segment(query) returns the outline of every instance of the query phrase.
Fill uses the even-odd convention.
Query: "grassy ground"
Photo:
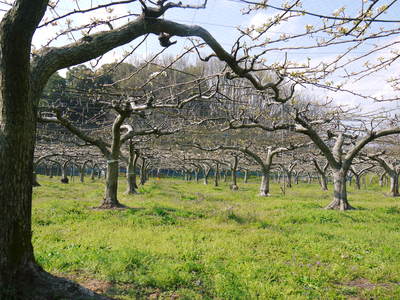
[[[140,189],[141,194],[133,196],[120,195],[120,201],[132,209],[104,211],[90,209],[100,203],[104,187],[101,181],[60,185],[56,179],[38,177],[42,187],[34,188],[33,229],[33,241],[38,261],[47,271],[74,279],[91,288],[118,299],[366,299],[400,299],[400,200],[386,197],[385,190],[375,186],[359,191],[349,190],[350,202],[359,210],[346,212],[321,210],[330,200],[332,191],[322,192],[316,184],[297,184],[283,196],[277,184],[272,186],[273,197],[267,198],[257,197],[258,183],[240,184],[240,192],[231,192],[226,185],[216,187],[170,179],[153,180]],[[121,178],[121,192],[126,188]]]

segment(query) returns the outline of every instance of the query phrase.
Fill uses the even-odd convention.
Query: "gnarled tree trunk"
[[[338,170],[334,170],[333,172],[333,176],[334,194],[333,201],[325,208],[327,209],[331,209],[346,210],[353,209],[353,208],[348,202],[347,198],[346,181],[346,177],[347,173],[344,169],[340,169]]]
[[[102,203],[99,208],[106,209],[112,208],[123,207],[119,202],[117,197],[118,185],[118,177],[119,169],[118,158],[111,157],[107,162],[107,174],[105,188],[105,195]]]
[[[135,194],[139,193],[135,190],[138,188],[136,181],[136,171],[137,161],[139,157],[138,153],[133,153],[133,154],[129,156],[129,159],[127,169],[127,188],[126,193],[129,194]]]
[[[45,13],[48,1],[42,0],[17,0],[3,18],[0,24],[0,170],[0,210],[2,214],[0,221],[0,299],[11,299],[15,300],[32,299],[81,299],[84,293],[83,288],[78,291],[77,285],[65,280],[57,278],[45,272],[35,262],[31,240],[32,235],[31,220],[33,158],[36,124],[36,104],[40,91],[33,88],[30,76],[30,59],[31,41],[34,31]],[[88,291],[86,299],[93,299],[94,293],[90,296]]]

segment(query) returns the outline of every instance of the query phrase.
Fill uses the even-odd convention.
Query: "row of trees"
[[[379,138],[398,133],[397,123],[385,124],[387,119],[369,122],[372,126],[357,129],[345,118],[337,118],[335,111],[320,115],[308,105],[286,105],[281,118],[276,118],[276,103],[287,103],[294,99],[296,84],[308,84],[333,90],[359,95],[357,91],[349,90],[343,82],[331,84],[339,76],[360,78],[382,68],[389,67],[399,57],[394,51],[385,59],[366,64],[359,70],[350,70],[352,66],[397,43],[383,39],[397,36],[399,29],[396,20],[384,20],[382,16],[392,5],[379,0],[367,5],[360,0],[359,9],[347,13],[344,9],[328,15],[319,14],[302,7],[300,1],[291,1],[280,6],[272,6],[264,1],[248,3],[247,12],[268,8],[277,12],[276,16],[257,28],[242,29],[240,37],[229,52],[206,30],[199,26],[182,24],[161,18],[170,9],[198,9],[206,7],[207,1],[199,5],[161,1],[139,1],[140,5],[131,7],[139,10],[136,14],[129,11],[120,14],[93,18],[83,18],[87,23],[76,22],[79,16],[104,10],[112,14],[115,8],[137,1],[104,1],[100,4],[41,0],[2,1],[0,10],[4,12],[0,25],[0,198],[0,209],[6,212],[0,220],[0,292],[3,298],[29,299],[80,298],[104,299],[68,281],[52,276],[41,269],[35,262],[31,240],[32,179],[37,120],[48,124],[47,130],[53,131],[59,124],[74,135],[67,143],[96,147],[107,162],[107,190],[102,207],[107,208],[119,205],[116,197],[118,164],[122,144],[138,136],[170,134],[194,124],[213,127],[227,124],[230,130],[258,129],[269,133],[278,130],[288,130],[308,137],[327,160],[334,174],[334,200],[328,207],[333,208],[348,209],[345,179],[356,156],[370,143]],[[195,52],[205,63],[215,57],[224,63],[222,70],[210,73],[204,72],[181,85],[179,79],[169,86],[171,63],[153,76],[159,79],[165,74],[164,88],[157,90],[151,88],[152,77],[133,85],[119,86],[114,79],[102,74],[88,74],[99,79],[85,83],[72,71],[66,89],[73,85],[74,91],[59,95],[55,103],[45,91],[46,84],[57,70],[74,66],[98,58],[112,49],[157,34],[162,49],[172,46],[171,36],[197,38],[190,41],[193,47],[185,52]],[[267,62],[266,58],[273,51],[289,52],[298,50],[335,47],[340,44],[349,47],[329,62],[303,65],[286,57]],[[299,33],[282,35],[275,39],[266,38],[269,30],[279,23],[304,16],[316,18]],[[200,98],[224,104],[217,107],[206,116],[195,113],[188,119],[188,113],[181,113],[187,104]],[[41,49],[31,43],[35,33],[55,26],[60,28]],[[93,106],[89,104],[84,108],[76,108],[88,90],[99,87],[101,98]],[[348,57],[372,40],[380,39],[383,43],[364,54]],[[63,109],[64,95],[71,97],[75,94],[70,117]],[[81,129],[75,125],[86,115],[94,117]],[[63,89],[63,79],[55,78],[56,89]],[[310,37],[311,43],[298,46],[304,36]],[[244,145],[207,145],[201,147],[228,147]],[[392,78],[392,86],[397,89],[397,80]],[[386,28],[373,25],[378,23],[388,24]],[[260,101],[261,108],[252,109]],[[374,98],[371,94],[359,96]],[[195,140],[190,144],[197,145],[199,141]],[[232,167],[238,166],[235,158]],[[202,50],[207,45],[210,51]],[[271,142],[274,147],[281,146]]]
[[[172,69],[156,65],[143,64],[136,68],[131,66],[132,73],[114,79],[112,71],[108,70],[109,82],[79,94],[96,107],[101,106],[103,119],[101,124],[89,125],[87,119],[81,120],[70,113],[68,99],[64,100],[65,105],[46,104],[39,117],[40,123],[60,125],[86,145],[95,146],[103,156],[107,164],[106,193],[101,208],[120,207],[117,197],[119,159],[128,162],[128,174],[134,174],[134,162],[138,155],[135,143],[158,151],[157,155],[164,158],[163,165],[171,169],[175,167],[168,162],[175,153],[184,150],[191,156],[189,148],[195,148],[205,151],[232,151],[233,162],[219,161],[220,165],[230,166],[233,176],[238,167],[239,155],[257,165],[262,176],[260,195],[269,196],[269,179],[274,156],[300,148],[305,148],[317,153],[310,158],[319,174],[322,186],[326,190],[327,168],[331,169],[334,185],[334,199],[326,208],[345,210],[352,209],[347,199],[346,180],[352,173],[358,185],[360,176],[373,166],[367,166],[357,170],[353,163],[356,157],[373,160],[380,163],[393,179],[393,194],[397,195],[394,171],[388,171],[388,165],[378,161],[376,150],[364,146],[380,138],[399,133],[396,118],[391,118],[389,114],[364,116],[355,110],[344,110],[327,102],[309,101],[306,95],[297,95],[292,86],[281,86],[278,92],[289,100],[279,104],[270,94],[256,91],[242,79],[229,80],[199,63],[195,65],[183,64]],[[150,85],[145,92],[141,89],[127,98],[121,94],[127,91],[116,86],[127,79],[132,80],[137,74],[136,85]],[[281,159],[277,164],[290,178],[295,164]],[[159,138],[165,134],[170,137],[160,139],[134,140],[140,137],[154,135]],[[112,92],[120,97],[110,102],[107,98]],[[90,120],[102,118],[87,114],[82,114]],[[237,190],[236,180],[234,176],[231,189]],[[123,144],[129,142],[126,153],[122,153]],[[263,77],[276,76],[276,73],[266,73]],[[113,71],[120,73],[119,66],[113,66]],[[326,162],[323,167],[319,162],[322,157]],[[196,158],[204,164],[207,159]],[[209,173],[211,168],[207,165],[205,173]],[[135,186],[132,182],[130,190],[134,191]],[[96,80],[100,75],[88,78]],[[195,165],[193,157],[190,164]],[[84,129],[92,128],[89,133]]]

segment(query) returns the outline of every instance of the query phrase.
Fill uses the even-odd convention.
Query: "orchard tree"
[[[327,161],[323,164],[322,163],[317,157],[313,155],[312,160],[314,166],[319,176],[319,180],[321,187],[322,190],[328,190],[328,178],[327,176],[329,164]]]
[[[59,2],[51,3],[47,0],[15,0],[8,8],[0,23],[0,169],[2,179],[0,183],[0,209],[5,212],[0,222],[0,291],[8,297],[19,299],[64,298],[75,299],[95,297],[92,293],[64,280],[54,277],[43,271],[36,263],[33,255],[31,221],[33,156],[35,139],[36,117],[37,106],[47,82],[52,74],[61,69],[80,64],[100,56],[117,47],[128,43],[148,34],[166,34],[184,37],[194,36],[203,40],[214,52],[217,57],[229,65],[234,74],[248,78],[258,89],[276,89],[274,82],[263,83],[253,74],[251,69],[239,64],[236,56],[229,53],[204,29],[198,26],[185,25],[159,18],[169,9],[179,7],[200,8],[179,3],[175,4],[160,0],[157,7],[148,7],[143,4],[143,12],[135,19],[117,28],[110,26],[108,30],[88,34],[65,45],[35,49],[35,53],[31,56],[32,39],[37,28],[54,25],[71,16],[104,8],[111,8],[119,3],[109,2],[103,5],[85,10],[73,10],[52,20],[43,20],[47,8],[54,10]],[[170,45],[169,39],[160,39],[162,46]],[[105,25],[100,21],[97,25]],[[135,1],[122,1],[128,3]]]
[[[361,177],[367,173],[370,170],[376,166],[372,165],[366,165],[366,166],[359,163],[358,164],[354,163],[353,164],[350,168],[351,173],[354,175],[355,179],[355,188],[359,190],[361,189]]]
[[[283,63],[267,66],[262,59],[262,52],[255,56],[244,48],[245,43],[237,42],[230,53],[225,50],[208,31],[197,25],[185,25],[161,18],[167,10],[175,8],[204,8],[207,0],[201,5],[195,6],[165,1],[140,1],[143,10],[137,14],[130,13],[114,18],[124,25],[112,26],[113,19],[89,18],[87,25],[69,26],[70,18],[90,13],[98,13],[102,8],[111,11],[118,5],[137,2],[133,0],[119,1],[107,1],[97,6],[91,6],[81,9],[77,1],[72,2],[62,1],[34,0],[1,1],[2,11],[6,11],[0,23],[0,184],[0,210],[4,212],[0,222],[0,290],[6,299],[12,297],[18,299],[96,298],[94,294],[71,283],[54,277],[43,271],[35,262],[31,240],[32,236],[31,217],[33,158],[34,149],[37,107],[50,76],[59,70],[81,64],[101,56],[113,49],[151,34],[159,35],[160,44],[165,47],[172,46],[171,36],[184,37],[196,37],[203,41],[198,46],[207,44],[214,52],[203,60],[217,57],[228,65],[230,69],[226,74],[228,78],[240,77],[247,78],[257,90],[269,90],[270,97],[278,101],[285,101],[287,97],[280,94],[279,86],[285,81],[287,63]],[[53,39],[57,44],[48,44],[41,48],[33,48],[32,38],[39,27],[42,31],[65,22],[68,27],[59,31]],[[357,14],[354,19],[344,18],[346,24],[360,23],[366,27],[380,15],[381,11],[370,11],[369,7],[362,15]],[[322,24],[321,28],[339,33],[337,39],[342,38],[352,31],[362,35],[363,31],[355,24],[354,29],[342,30],[339,23],[332,24]],[[261,60],[263,64],[262,69],[277,69],[277,80],[266,80],[255,75],[254,71]],[[284,5],[283,16],[287,16],[288,10],[293,9],[301,1],[295,1],[294,5]],[[314,28],[304,34],[321,32]],[[47,10],[53,12],[55,17],[50,14],[44,17]],[[355,42],[362,42],[365,38],[361,36]],[[321,72],[329,72],[328,68],[322,68]],[[320,45],[325,47],[329,40]],[[259,48],[266,48],[264,43]],[[301,11],[298,16],[305,15]],[[132,16],[138,16],[132,20]]]
[[[386,172],[382,173],[381,180],[383,183],[383,177],[386,173],[390,178],[390,196],[394,197],[398,197],[400,196],[399,189],[399,178],[400,170],[399,161],[393,157],[389,157],[385,156],[383,152],[379,152],[381,153],[368,154],[367,157],[373,161],[377,162],[384,170]]]
[[[296,132],[302,133],[310,138],[326,158],[332,170],[333,174],[334,195],[333,200],[326,208],[333,209],[347,210],[353,208],[349,203],[347,197],[346,180],[354,159],[366,145],[374,141],[379,138],[400,133],[400,127],[391,125],[390,120],[386,129],[382,129],[383,118],[363,120],[356,126],[346,124],[345,120],[348,119],[344,115],[339,116],[343,121],[338,120],[334,127],[329,129],[318,128],[320,124],[326,122],[322,119],[313,119],[307,116],[307,109],[303,110],[296,110],[293,117],[295,122],[294,127]],[[354,115],[349,119],[356,119]]]

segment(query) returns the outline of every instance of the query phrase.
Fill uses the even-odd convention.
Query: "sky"
[[[258,10],[256,13],[244,14],[240,11],[247,7],[236,0],[209,0],[206,9],[193,10],[189,9],[171,9],[165,14],[164,18],[182,23],[200,25],[209,31],[225,49],[229,51],[239,35],[237,27],[260,26],[276,14],[277,10],[269,9]],[[282,62],[285,52],[290,60],[300,63],[307,63],[310,57],[313,64],[330,61],[345,51],[345,47],[339,45],[334,47],[310,50],[304,49],[293,51],[272,51],[267,53],[266,58],[269,63]],[[399,74],[400,66],[397,62],[388,69],[374,74],[362,80],[355,82],[350,82],[347,87],[365,93],[390,97],[397,96],[398,92],[393,92],[385,80],[390,75]],[[398,107],[398,102],[378,104],[343,93],[335,93],[324,90],[307,87],[307,92],[318,98],[331,97],[340,105],[361,105],[364,110],[384,109],[390,107]],[[360,10],[362,0],[337,0],[333,1],[313,0],[303,0],[303,5],[308,11],[328,15],[344,6],[350,12]],[[319,18],[304,17],[300,18],[281,23],[270,29],[266,37],[272,40],[277,38],[282,34],[298,33],[304,31],[305,25],[315,25],[321,21]],[[55,26],[50,26],[37,30],[34,37],[34,44],[37,49],[46,44],[48,39],[60,30],[60,26],[65,25],[65,21],[61,21]],[[148,58],[154,53],[162,49],[159,45],[156,36],[150,36],[134,54],[134,57],[139,59]],[[97,18],[106,18],[110,15],[103,9],[93,13],[76,15],[70,19],[73,25],[84,24]],[[136,45],[138,40],[128,45],[114,50],[104,56],[100,64],[107,63],[117,60],[121,57],[124,51],[128,51]],[[171,38],[179,42],[166,50],[164,55],[175,56],[183,52],[185,47],[189,47],[190,43],[187,39],[177,38]],[[129,5],[121,5],[115,8],[111,15],[120,15],[129,11],[140,14],[140,6],[137,2]],[[57,13],[62,14],[77,8],[76,1],[66,0],[61,0]],[[400,9],[400,3],[395,3],[389,13],[380,17],[387,19],[400,19],[396,14]],[[81,9],[93,5],[109,2],[105,0],[85,0],[78,2]],[[372,47],[372,43],[368,43],[363,47],[358,49],[349,58],[366,53]],[[307,37],[290,43],[283,46],[295,46],[308,43]],[[72,41],[62,38],[55,41],[51,46],[58,46]],[[284,2],[280,0],[269,0],[269,4],[279,6]],[[113,22],[114,28],[123,25],[128,19]],[[354,70],[361,67],[365,61],[361,60],[353,66]],[[200,4],[202,0],[188,0],[183,3]],[[394,26],[394,23],[375,25],[378,26]],[[0,3],[0,9],[6,10],[7,6]],[[391,2],[393,0],[380,0],[382,4]],[[80,33],[74,33],[76,39],[80,39]],[[52,13],[48,11],[46,17],[51,18]],[[371,1],[365,0],[364,5],[369,5]],[[103,26],[100,30],[107,30],[107,26]],[[397,37],[389,37],[396,41]],[[388,55],[387,49],[383,56]],[[60,74],[66,74],[64,69]],[[340,80],[335,76],[334,81]],[[395,50],[399,49],[396,43]]]

